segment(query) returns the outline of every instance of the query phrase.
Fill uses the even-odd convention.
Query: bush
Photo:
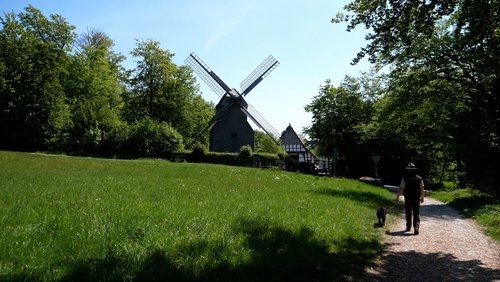
[[[105,156],[113,156],[122,155],[126,147],[127,139],[128,141],[130,128],[126,123],[118,123],[105,134],[105,138],[102,141],[99,146],[99,153]]]
[[[283,159],[280,156],[280,155],[268,153],[259,153],[259,156],[261,167],[281,167],[284,163]]]
[[[309,163],[301,162],[297,162],[299,161],[289,158],[291,157],[286,156],[283,160],[284,165],[285,163],[286,170],[290,171],[308,173],[315,173],[314,166],[313,164]]]
[[[236,166],[240,165],[239,157],[239,154],[235,153],[224,153],[212,152],[208,152],[206,156],[206,161],[207,163],[218,164],[222,164],[227,165]]]
[[[243,146],[242,146],[238,155],[238,161],[241,166],[253,166],[253,154],[252,149],[249,145],[245,145]]]
[[[155,157],[164,158],[174,151],[178,151],[183,149],[183,140],[181,135],[173,128],[169,124],[164,122],[160,123],[157,122],[148,118],[139,121],[130,126],[130,133],[127,141],[126,152],[133,156],[140,157]]]
[[[206,161],[207,151],[208,151],[206,147],[200,144],[196,144],[193,149],[191,153],[187,155],[187,161],[192,162],[204,162]]]
[[[211,152],[207,152],[207,148],[204,146],[199,144],[194,147],[192,152],[188,154],[186,160],[189,162],[202,162],[207,163],[228,165],[235,166],[254,166],[254,158],[256,154],[253,154],[250,146],[243,146],[239,153],[229,153]],[[259,156],[261,167],[280,167],[283,163],[283,156],[274,154],[266,153],[260,153]]]

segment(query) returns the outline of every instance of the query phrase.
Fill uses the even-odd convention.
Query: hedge
[[[266,153],[253,153],[250,147],[242,147],[242,150],[238,153],[233,153],[207,152],[205,148],[201,146],[196,146],[191,153],[186,155],[186,160],[189,162],[195,162],[206,163],[221,164],[235,166],[245,166],[250,167],[254,166],[267,167],[280,167],[284,162],[284,157],[276,154]]]

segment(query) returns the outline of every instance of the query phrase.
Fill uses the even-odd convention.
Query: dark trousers
[[[412,225],[412,212],[413,214],[413,227],[417,229],[419,228],[419,224],[420,220],[419,217],[420,203],[420,199],[413,199],[409,198],[408,200],[405,196],[405,207],[406,221],[406,225],[407,229],[410,229]]]

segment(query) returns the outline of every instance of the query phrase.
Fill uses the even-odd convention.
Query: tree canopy
[[[173,54],[161,48],[160,43],[152,40],[137,41],[137,46],[131,53],[136,60],[136,67],[132,72],[130,80],[131,91],[127,95],[126,107],[129,121],[135,121],[146,116],[158,122],[166,122],[175,128],[187,139],[191,140],[195,139],[198,133],[203,130],[213,113],[213,105],[204,101],[199,94],[199,89],[190,68],[186,66],[177,66],[172,61]]]
[[[308,143],[315,148],[320,155],[332,158],[339,158],[342,163],[337,175],[341,174],[351,177],[360,176],[367,167],[365,163],[369,162],[370,155],[376,152],[366,146],[371,140],[365,141],[367,135],[364,130],[368,125],[373,115],[374,100],[379,94],[381,81],[376,78],[374,72],[364,73],[363,78],[357,78],[346,76],[339,87],[334,87],[330,80],[326,80],[324,85],[320,87],[319,94],[313,98],[311,103],[305,106],[305,111],[312,113],[312,124],[304,130],[308,137]]]
[[[74,26],[69,25],[62,17],[54,15],[49,19],[32,6],[28,6],[23,13],[16,15],[12,13],[5,14],[0,20],[2,27],[0,31],[0,128],[4,137],[0,142],[2,146],[23,149],[49,145],[53,139],[63,134],[69,125],[68,117],[70,113],[65,98],[63,84],[69,60],[68,52],[74,39]]]
[[[456,173],[461,176],[462,184],[467,184],[498,192],[500,164],[500,104],[499,94],[500,47],[500,1],[440,0],[421,1],[415,0],[395,1],[357,0],[345,5],[345,14],[337,14],[333,22],[347,22],[348,32],[361,25],[368,30],[368,44],[360,50],[353,64],[366,57],[379,68],[386,66],[390,69],[385,96],[377,103],[378,112],[375,118],[378,138],[387,140],[389,131],[397,134],[403,143],[422,159],[426,160],[431,172],[434,167],[445,167],[447,163],[453,163]]]
[[[44,16],[42,12],[32,6],[28,6],[20,14],[6,13],[0,17],[0,130],[5,138],[0,139],[0,149],[40,150],[53,149],[94,154],[121,155],[164,156],[167,152],[182,149],[184,140],[192,140],[205,125],[213,112],[213,105],[203,100],[193,75],[188,67],[175,65],[172,61],[173,54],[161,48],[159,43],[151,40],[139,41],[131,54],[135,59],[136,67],[132,70],[126,70],[122,65],[126,57],[113,51],[114,43],[103,31],[91,29],[79,36],[74,33],[75,28],[59,15]]]

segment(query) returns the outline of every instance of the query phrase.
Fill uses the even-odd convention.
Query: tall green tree
[[[456,134],[456,125],[453,119],[460,114],[460,100],[454,99],[461,93],[461,89],[455,85],[442,80],[435,80],[432,84],[427,83],[428,74],[425,70],[415,71],[406,75],[390,79],[386,94],[375,103],[375,114],[364,132],[365,138],[375,140],[378,152],[384,157],[380,168],[387,173],[392,173],[397,183],[402,168],[410,161],[416,162],[429,183],[442,181],[441,177],[443,165],[448,166],[454,158],[455,147],[453,139]],[[408,99],[409,95],[413,95],[413,99]]]
[[[52,15],[48,19],[37,9],[29,5],[22,14],[7,13],[0,17],[1,26],[0,35],[0,130],[5,137],[1,139],[0,144],[3,148],[22,149],[33,149],[46,148],[50,145],[57,142],[68,126],[69,109],[66,103],[62,83],[65,77],[68,60],[67,52],[71,50],[71,45],[74,39],[74,27],[68,24],[64,18],[58,15]]]
[[[400,121],[401,127],[408,127],[412,123],[419,123],[418,130],[426,132],[419,135],[419,141],[426,144],[425,149],[442,147],[454,150],[453,157],[458,169],[464,171],[470,184],[496,192],[500,177],[497,172],[500,168],[500,96],[500,47],[500,1],[440,0],[423,1],[413,0],[397,1],[355,0],[344,7],[348,14],[340,14],[333,20],[337,22],[347,21],[349,31],[360,25],[368,29],[368,44],[357,54],[354,64],[367,55],[370,61],[380,66],[388,65],[392,67],[390,82],[395,101],[404,96],[414,107],[406,110],[414,113],[413,118]],[[436,112],[439,116],[442,122],[435,122]],[[434,97],[439,97],[446,102],[441,103]],[[431,107],[432,111],[425,111]]]
[[[136,60],[136,67],[133,72],[130,82],[132,89],[128,98],[129,110],[131,114],[130,119],[135,120],[146,116],[152,119],[160,121],[171,121],[175,116],[175,103],[178,99],[173,90],[177,82],[174,78],[176,71],[176,66],[171,60],[174,55],[168,51],[161,49],[160,43],[156,41],[149,40],[145,41],[137,41],[137,47],[130,53]]]
[[[332,156],[334,150],[338,152],[339,156],[352,165],[359,156],[359,149],[356,145],[361,143],[362,139],[362,126],[366,124],[370,121],[372,112],[372,101],[363,97],[359,81],[351,77],[347,76],[339,87],[334,87],[328,79],[321,88],[318,95],[313,98],[312,102],[305,107],[305,111],[312,113],[312,124],[303,131],[309,136],[309,143],[317,148],[319,154],[325,156]]]
[[[165,121],[182,134],[187,142],[194,139],[207,123],[213,112],[213,105],[209,104],[202,99],[195,79],[190,69],[186,66],[177,66],[171,61],[174,54],[162,49],[159,43],[151,40],[137,42],[137,46],[131,53],[136,60],[136,67],[132,72],[132,76],[130,80],[131,89],[126,96],[126,117],[130,123],[147,117],[160,123]]]
[[[110,142],[121,128],[122,124],[120,116],[123,105],[121,98],[125,88],[122,82],[123,75],[120,64],[124,57],[112,51],[113,42],[104,32],[96,30],[89,30],[80,36],[78,42],[78,50],[71,58],[72,63],[70,67],[66,87],[67,98],[71,109],[73,126],[68,141],[70,148],[94,152],[101,150],[102,146]]]
[[[190,67],[186,66],[178,66],[175,78],[177,82],[175,87],[173,90],[175,94],[173,97],[177,97],[177,100],[175,100],[177,113],[171,110],[171,112],[176,113],[169,122],[186,140],[188,145],[196,138],[197,138],[200,132],[204,130],[208,122],[214,113],[215,105],[204,100],[201,95],[195,78]],[[203,144],[208,144],[208,135],[200,136],[196,141]]]

